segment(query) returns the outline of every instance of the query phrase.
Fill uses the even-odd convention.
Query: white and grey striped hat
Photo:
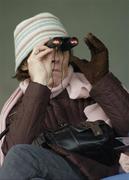
[[[14,34],[15,52],[15,71],[16,73],[17,69],[21,63],[33,49],[34,47],[40,43],[44,42],[47,38],[51,38],[60,36],[63,37],[67,37],[68,35],[68,34],[62,23],[60,22],[59,18],[50,13],[46,12],[44,12],[36,15],[23,21],[15,27]]]

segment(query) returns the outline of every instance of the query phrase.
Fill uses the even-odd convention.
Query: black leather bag
[[[112,148],[112,145],[114,142],[114,133],[111,127],[106,124],[103,120],[98,120],[94,122],[86,122],[86,121],[81,123],[77,126],[67,125],[67,124],[60,128],[54,131],[47,131],[45,134],[45,136],[47,143],[51,145],[54,144],[63,148],[70,151],[82,153],[85,152],[97,151],[95,150],[100,149],[105,146],[106,148],[110,144]],[[115,147],[117,143],[120,145],[122,143],[115,142]]]

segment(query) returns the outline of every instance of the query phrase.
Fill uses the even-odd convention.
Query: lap
[[[57,180],[63,179],[72,180],[72,179],[77,180],[81,180],[81,173],[80,175],[74,171],[65,159],[60,156],[51,150],[50,150],[40,147],[33,145],[25,145],[21,144],[23,145],[17,145],[12,148],[11,149],[8,153],[5,159],[5,161],[3,167],[6,169],[11,167],[15,169],[17,175],[18,173],[22,176],[23,173],[32,178],[40,178]],[[24,172],[28,172],[27,174]]]

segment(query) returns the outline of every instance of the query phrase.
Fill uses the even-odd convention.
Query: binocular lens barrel
[[[57,48],[63,51],[65,51],[69,50],[78,44],[78,39],[75,37],[56,37],[48,41],[45,45],[49,47],[50,48]]]
[[[57,46],[62,44],[62,42],[59,38],[55,38],[54,40],[53,38],[53,44],[57,45]]]
[[[78,39],[73,37],[73,38],[70,39],[71,46],[72,45],[77,45],[78,43]]]

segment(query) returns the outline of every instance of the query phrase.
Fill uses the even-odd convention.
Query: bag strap
[[[3,130],[1,134],[0,132],[0,141],[2,139],[4,135],[6,135],[9,130],[9,127],[7,127],[4,131]]]

